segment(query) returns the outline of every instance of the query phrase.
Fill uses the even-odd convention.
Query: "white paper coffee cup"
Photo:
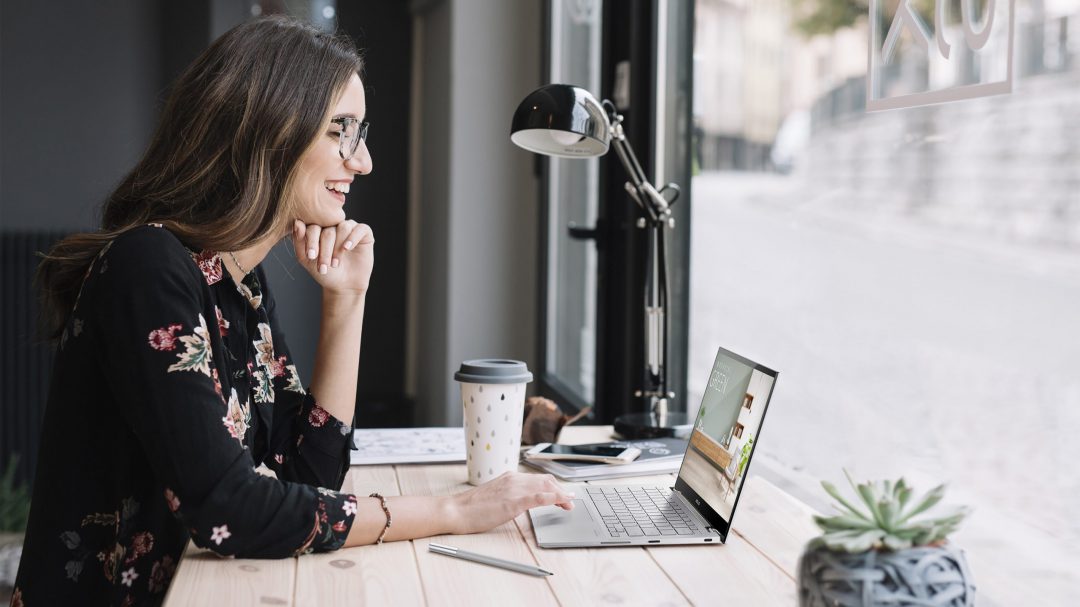
[[[463,362],[454,377],[460,382],[463,408],[468,477],[468,483],[475,485],[482,484],[508,471],[517,470],[518,463],[526,386],[533,378],[524,362],[501,359],[480,359]]]

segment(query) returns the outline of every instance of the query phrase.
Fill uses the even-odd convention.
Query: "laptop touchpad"
[[[536,509],[533,519],[535,530],[544,536],[546,541],[557,541],[562,537],[582,539],[601,536],[586,500],[574,499],[574,510],[566,511],[556,506],[552,506]]]

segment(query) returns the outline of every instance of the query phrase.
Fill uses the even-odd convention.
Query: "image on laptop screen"
[[[721,348],[715,360],[678,478],[684,482],[720,516],[729,523],[776,378],[776,372],[761,366]]]

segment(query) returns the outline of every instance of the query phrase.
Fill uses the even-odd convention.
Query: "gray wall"
[[[53,2],[3,2],[0,40],[0,227],[11,230],[73,230],[97,225],[97,211],[102,200],[136,162],[150,136],[158,110],[161,79],[158,3],[139,0],[116,0],[108,3],[66,2],[60,8]]]
[[[513,111],[522,98],[541,83],[541,3],[488,0],[453,0],[427,3],[417,11],[422,23],[418,43],[422,48],[423,90],[415,94],[421,109],[422,152],[419,221],[420,291],[414,295],[419,319],[417,344],[412,356],[419,423],[460,424],[461,410],[452,373],[461,360],[482,357],[511,357],[526,361],[535,370],[535,338],[538,201],[532,156],[509,142],[509,126]]]

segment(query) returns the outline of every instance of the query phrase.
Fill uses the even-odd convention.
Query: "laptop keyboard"
[[[587,489],[589,496],[598,510],[610,534],[615,537],[653,537],[691,535],[704,532],[670,489],[659,487],[611,487],[589,486]]]

